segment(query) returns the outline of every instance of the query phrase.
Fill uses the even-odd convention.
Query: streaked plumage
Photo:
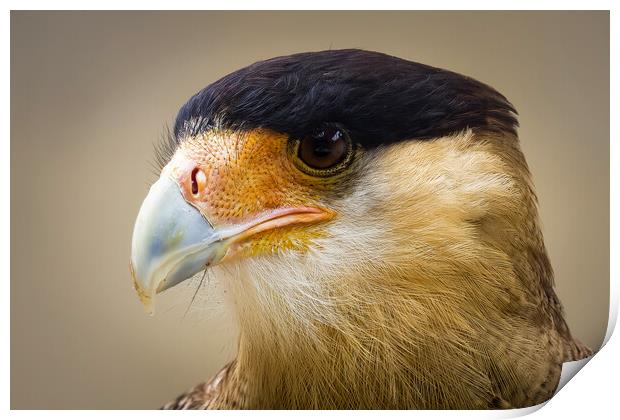
[[[259,62],[231,74],[203,89],[180,108],[163,172],[177,182],[185,199],[216,229],[245,226],[222,254],[205,261],[214,276],[230,290],[241,331],[237,358],[207,383],[198,386],[163,408],[507,408],[534,405],[550,398],[558,383],[562,363],[586,357],[591,352],[571,336],[553,287],[553,274],[541,234],[533,184],[517,138],[516,110],[503,96],[490,87],[465,76],[377,53],[357,50],[342,50],[300,54]],[[303,149],[304,144],[323,144],[326,133],[335,133],[353,144],[351,153],[334,162],[333,170],[321,167],[321,159],[338,149]],[[165,279],[155,283],[134,279],[142,297],[171,286]],[[278,222],[258,231],[243,224],[280,210]],[[319,166],[306,168],[303,153],[310,153]],[[304,211],[290,220],[286,208]]]

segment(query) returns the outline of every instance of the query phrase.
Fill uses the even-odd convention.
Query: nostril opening
[[[192,170],[191,177],[191,190],[193,195],[197,195],[199,191],[199,187],[197,179],[197,175],[199,171],[199,168],[195,168]]]

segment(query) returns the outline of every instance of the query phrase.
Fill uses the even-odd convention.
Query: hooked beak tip
[[[155,295],[188,279],[198,272],[203,270],[205,266],[214,262],[222,250],[219,235],[207,219],[194,207],[186,201],[176,181],[164,174],[151,187],[140,208],[134,227],[130,264],[130,270],[134,287],[147,313],[153,314],[153,302]]]
[[[139,299],[143,306],[145,311],[149,315],[154,315],[154,308],[152,294],[142,288],[140,284],[137,280],[133,266],[134,265],[130,262],[129,266],[133,285],[134,289],[138,295]]]

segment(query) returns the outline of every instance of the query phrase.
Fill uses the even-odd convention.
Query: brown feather
[[[553,274],[539,226],[537,202],[530,175],[515,135],[468,131],[427,142],[406,142],[373,151],[362,157],[358,189],[332,205],[343,216],[332,222],[323,238],[316,239],[308,252],[288,252],[233,261],[224,268],[213,267],[215,276],[230,286],[242,330],[237,358],[207,383],[198,386],[163,408],[442,408],[514,408],[538,404],[550,398],[558,384],[562,363],[587,357],[592,351],[571,336],[553,285]]]

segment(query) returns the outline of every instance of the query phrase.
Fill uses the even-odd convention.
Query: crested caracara
[[[533,183],[518,142],[516,111],[504,96],[485,84],[459,74],[375,52],[340,50],[296,54],[258,62],[228,75],[199,91],[180,109],[161,159],[163,170],[144,200],[134,227],[130,270],[141,301],[149,306],[154,295],[208,269],[227,288],[240,328],[237,357],[210,380],[165,406],[169,408],[396,408],[444,409],[525,407],[547,401],[557,386],[563,362],[585,357],[590,351],[571,336],[553,286],[553,273],[542,238]]]

